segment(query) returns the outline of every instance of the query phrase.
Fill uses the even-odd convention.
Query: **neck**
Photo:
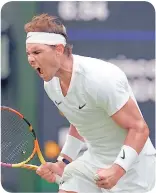
[[[61,66],[56,75],[56,77],[58,77],[61,84],[63,84],[69,86],[71,80],[73,68],[73,56],[71,55],[70,57],[64,56],[62,59],[62,61]]]

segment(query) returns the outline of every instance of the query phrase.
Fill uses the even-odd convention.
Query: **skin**
[[[36,44],[32,43],[34,44],[26,44],[26,52],[28,57],[28,61],[31,66],[38,74],[43,80],[48,82],[49,81],[54,77],[58,77],[60,81],[60,84],[62,88],[63,94],[66,95],[67,91],[67,89],[69,86],[72,74],[73,63],[73,59],[72,56],[68,57],[67,56],[63,54],[64,50],[64,46],[62,45],[57,45],[54,47],[48,45],[40,44]],[[36,70],[39,69],[40,69],[40,71]]]
[[[45,81],[50,81],[54,77],[59,77],[60,83],[64,96],[66,95],[70,82],[72,73],[73,61],[72,56],[68,57],[63,54],[65,48],[61,45],[58,45],[54,48],[46,45],[40,44],[27,44],[26,47],[29,62],[32,68],[36,70],[37,68],[41,69],[40,73],[38,72],[39,76]],[[117,112],[111,117],[120,127],[128,131],[124,144],[132,147],[139,154],[143,147],[149,135],[149,129],[146,123],[140,113],[134,101],[130,97],[128,102]],[[121,177],[125,174],[125,170],[117,164],[113,164],[112,167],[106,169],[102,168],[97,171],[97,173],[99,176],[99,180],[96,181],[97,186],[100,188],[110,189],[115,186]],[[63,162],[51,163],[50,162],[41,165],[36,172],[40,176],[50,182],[55,182],[55,178],[54,173],[55,173],[61,176],[63,172],[65,165]],[[76,128],[72,124],[69,130],[69,134],[83,141],[83,137],[79,135]],[[58,193],[75,193],[75,192],[59,190],[61,191]],[[62,155],[71,162],[73,160],[65,155]]]

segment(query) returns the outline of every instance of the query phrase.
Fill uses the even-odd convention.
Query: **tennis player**
[[[50,182],[55,182],[54,172],[63,177],[59,187],[59,193],[139,193],[143,193],[149,191],[154,187],[155,179],[155,158],[156,152],[149,138],[149,129],[141,113],[125,74],[116,66],[110,63],[98,59],[76,55],[72,54],[72,46],[67,43],[67,36],[65,27],[58,18],[46,14],[42,14],[33,18],[30,22],[25,25],[25,30],[27,34],[26,43],[26,48],[29,62],[31,66],[39,75],[44,81],[44,88],[49,97],[68,120],[70,124],[69,132],[64,146],[56,163],[48,163],[41,165],[37,171],[38,175]],[[77,157],[84,144],[85,142],[88,148],[83,155]]]

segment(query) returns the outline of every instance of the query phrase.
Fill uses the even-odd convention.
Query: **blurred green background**
[[[35,73],[28,64],[27,57],[25,53],[25,39],[26,35],[24,32],[24,24],[36,14],[37,8],[37,2],[9,2],[3,6],[1,14],[2,28],[2,47],[5,47],[5,36],[7,35],[9,39],[9,44],[10,44],[8,56],[4,55],[8,53],[2,53],[2,57],[9,57],[9,67],[11,72],[7,78],[3,78],[3,74],[1,81],[1,103],[19,110],[21,112],[30,120],[34,128],[38,128],[38,113],[37,113],[39,109],[38,105],[37,96],[38,91],[37,85],[39,82],[39,80]],[[7,191],[20,192],[39,192],[43,190],[46,191],[54,192],[58,190],[58,186],[55,184],[51,184],[43,180],[34,173],[34,171],[30,171],[18,169],[15,171],[13,171],[17,169],[11,169],[12,171],[5,169],[5,172],[2,168],[2,185]],[[4,62],[2,61],[1,65],[3,66],[6,60]],[[35,164],[39,164],[38,162],[34,163]]]

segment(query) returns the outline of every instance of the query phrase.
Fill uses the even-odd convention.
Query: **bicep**
[[[140,124],[145,124],[145,122],[142,115],[141,116],[141,111],[140,113],[139,109],[133,99],[130,97],[129,99],[123,107],[110,117],[118,124],[118,125],[125,129],[135,128],[136,129],[140,127],[142,125]]]

